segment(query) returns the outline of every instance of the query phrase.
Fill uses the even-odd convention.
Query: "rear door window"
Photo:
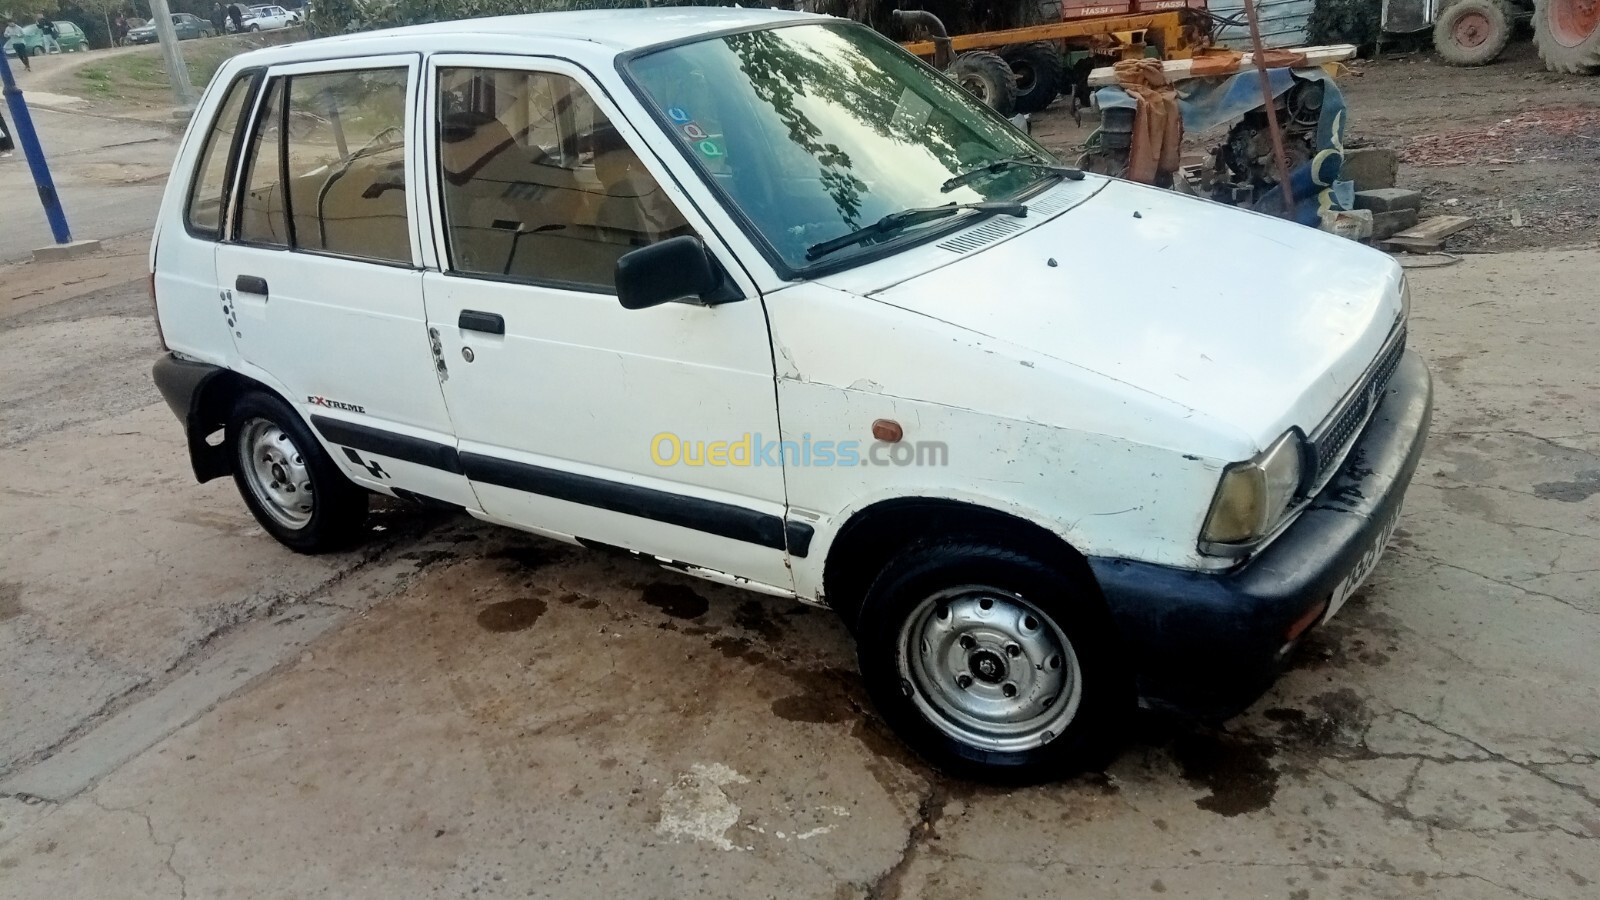
[[[412,257],[407,209],[405,116],[409,73],[405,67],[296,75],[289,80],[287,159],[288,190],[294,248],[376,261],[410,264]]]
[[[241,242],[267,246],[285,247],[289,244],[281,186],[282,178],[281,142],[283,78],[273,80],[261,105],[245,162],[245,176],[236,235]]]
[[[205,140],[190,192],[186,213],[186,223],[190,232],[196,236],[216,240],[221,234],[222,211],[226,203],[227,175],[236,150],[235,135],[240,125],[241,115],[259,71],[243,73],[230,84]]]
[[[242,242],[389,264],[410,265],[413,260],[406,177],[406,115],[410,70],[404,66],[274,76],[261,105],[247,158],[236,238]]]

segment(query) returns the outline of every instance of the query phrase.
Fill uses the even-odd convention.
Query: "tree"
[[[559,0],[320,0],[313,7],[312,15],[316,26],[324,34],[346,33],[450,20],[566,10],[635,8],[647,6],[724,6],[729,0]]]

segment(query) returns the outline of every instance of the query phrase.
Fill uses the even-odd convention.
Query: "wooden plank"
[[[955,35],[951,37],[953,51],[958,52],[976,49],[996,49],[1007,46],[1038,41],[1067,39],[1162,28],[1164,33],[1177,34],[1181,31],[1179,14],[1173,10],[1161,12],[1051,23],[1008,30]],[[934,55],[935,44],[931,41],[914,41],[901,44],[905,49],[917,56],[926,57]]]
[[[1411,240],[1422,241],[1441,240],[1464,229],[1474,222],[1474,218],[1469,216],[1441,215],[1428,218],[1412,228],[1400,232],[1393,236],[1392,240]]]
[[[1235,65],[1219,70],[1203,56],[1192,59],[1168,60],[1163,63],[1163,70],[1169,81],[1178,81],[1193,77],[1193,71],[1198,64],[1207,77],[1233,74],[1251,69],[1253,65],[1253,53],[1244,53]],[[1356,54],[1357,48],[1349,44],[1340,44],[1301,48],[1285,51],[1268,51],[1274,55],[1289,52],[1304,55],[1304,62],[1296,68],[1307,68],[1350,59]],[[1092,88],[1118,84],[1113,66],[1093,69],[1088,78],[1088,83]]]
[[[1383,247],[1400,249],[1420,253],[1432,253],[1441,249],[1446,238],[1464,229],[1473,223],[1474,219],[1468,216],[1441,215],[1432,217],[1411,228],[1393,235],[1382,242]]]

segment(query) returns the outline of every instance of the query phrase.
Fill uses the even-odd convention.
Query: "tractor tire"
[[[1048,42],[1036,42],[1008,48],[1002,55],[1015,75],[1015,107],[1017,112],[1030,113],[1043,110],[1060,94],[1065,83],[1062,55],[1058,47]]]
[[[1600,0],[1534,0],[1533,26],[1536,46],[1548,69],[1554,72],[1573,74],[1600,74]]]
[[[945,74],[1004,117],[1010,117],[1016,113],[1016,86],[1012,70],[1002,57],[992,52],[984,51],[970,51],[957,56]]]
[[[1494,61],[1504,49],[1511,36],[1513,19],[1502,0],[1457,0],[1439,14],[1434,27],[1434,46],[1441,59],[1449,65],[1469,67],[1486,65]]]

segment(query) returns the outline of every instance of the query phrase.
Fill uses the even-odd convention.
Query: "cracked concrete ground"
[[[241,642],[312,605],[336,611],[320,639],[286,646],[280,667],[173,722],[171,733],[72,793],[44,801],[21,790],[0,798],[0,897],[416,896],[949,898],[1039,896],[1586,898],[1600,879],[1600,515],[1600,315],[1592,301],[1600,254],[1592,249],[1471,257],[1453,268],[1414,271],[1413,342],[1434,365],[1436,429],[1391,548],[1366,588],[1304,647],[1292,671],[1246,714],[1216,729],[1149,721],[1109,770],[1042,787],[1003,790],[950,781],[927,769],[888,735],[866,704],[845,632],[828,614],[462,520],[389,516],[365,552],[320,561],[280,552],[251,522],[226,481],[198,487],[188,481],[176,425],[144,379],[151,344],[138,288],[112,289],[5,319],[0,476],[10,537],[3,558],[0,775],[20,780],[157,699]]]

